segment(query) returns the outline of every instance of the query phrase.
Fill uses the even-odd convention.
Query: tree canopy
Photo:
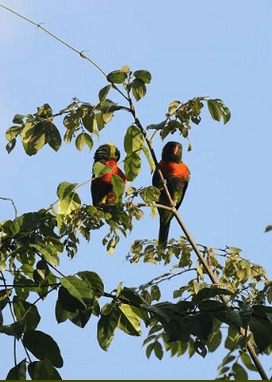
[[[70,183],[61,179],[56,191],[57,200],[37,211],[25,213],[19,216],[14,203],[14,219],[3,220],[0,225],[0,334],[14,337],[15,353],[18,342],[25,349],[26,357],[20,361],[15,358],[14,368],[7,372],[7,379],[26,379],[27,372],[31,379],[61,379],[60,372],[63,362],[60,349],[54,338],[39,329],[40,315],[38,305],[56,290],[55,317],[58,324],[67,321],[83,329],[90,320],[97,320],[97,341],[104,351],[110,347],[117,329],[131,336],[142,336],[142,324],[149,330],[143,342],[147,358],[153,355],[162,360],[166,351],[173,356],[191,355],[205,357],[210,352],[215,352],[223,343],[227,352],[219,366],[217,379],[247,379],[247,370],[256,371],[264,379],[268,379],[258,358],[258,354],[270,354],[272,349],[272,309],[270,305],[272,298],[271,284],[263,267],[251,262],[242,256],[240,249],[228,246],[218,249],[204,243],[196,244],[174,205],[170,208],[181,229],[181,237],[169,240],[165,251],[158,247],[157,238],[150,240],[142,237],[132,243],[126,260],[134,264],[145,263],[173,265],[171,270],[135,288],[120,282],[114,291],[105,291],[104,280],[95,272],[88,269],[70,275],[62,274],[61,261],[63,256],[75,257],[82,240],[86,240],[92,247],[92,235],[102,227],[108,230],[101,243],[109,254],[113,254],[120,241],[134,229],[135,220],[141,222],[144,209],[149,209],[152,216],[156,216],[160,190],[153,186],[143,185],[138,189],[132,184],[142,170],[142,162],[146,160],[152,173],[158,166],[160,153],[155,152],[153,145],[155,138],[165,140],[172,136],[186,143],[188,152],[193,149],[190,139],[190,130],[201,122],[202,111],[206,109],[213,120],[226,125],[232,115],[222,99],[198,96],[186,101],[170,100],[163,121],[144,127],[137,112],[137,104],[147,95],[148,87],[152,85],[152,74],[146,69],[132,69],[126,65],[107,74],[83,53],[77,51],[83,59],[87,59],[104,75],[105,85],[97,91],[98,99],[88,103],[74,98],[72,103],[55,112],[49,103],[38,106],[37,110],[15,115],[5,134],[7,141],[6,150],[11,155],[18,145],[22,145],[27,156],[34,156],[47,145],[55,151],[61,150],[63,142],[74,145],[75,149],[80,151],[86,146],[93,151],[94,139],[105,129],[110,129],[110,122],[117,113],[129,113],[132,121],[124,133],[124,172],[128,183],[120,208],[101,208],[81,202],[80,189],[87,184]],[[164,283],[171,279],[185,274],[189,277],[188,281],[172,292],[172,301],[164,301],[162,290]],[[122,195],[122,183],[113,177],[112,183],[115,194]],[[99,177],[106,172],[104,166],[94,166],[94,176]],[[109,299],[105,305],[100,304],[102,297]],[[123,99],[122,103],[115,101],[117,95]],[[228,329],[226,334],[223,329],[226,324]]]

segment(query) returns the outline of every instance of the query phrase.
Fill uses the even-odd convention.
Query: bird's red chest
[[[186,180],[188,179],[190,174],[189,169],[185,163],[179,163],[164,161],[162,160],[159,165],[159,167],[162,172],[164,177],[175,176],[173,177],[178,177],[182,178]]]
[[[124,182],[124,184],[126,179],[124,173],[118,168],[117,164],[114,160],[110,160],[106,162],[105,161],[104,165],[112,167],[112,170],[105,174],[101,177],[101,180],[107,183],[109,183],[111,182],[111,178],[113,174],[115,174],[119,176],[123,179]]]

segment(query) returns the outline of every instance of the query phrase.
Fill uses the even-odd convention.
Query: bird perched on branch
[[[107,206],[114,205],[118,204],[121,200],[121,195],[124,190],[126,177],[122,171],[117,165],[117,163],[120,158],[120,151],[112,143],[108,143],[100,146],[96,151],[94,155],[93,176],[91,184],[91,192],[93,203],[93,205],[97,207],[102,206]],[[98,177],[95,176],[94,169],[95,164],[99,162],[105,166],[109,167],[109,171],[105,173],[103,167],[101,165],[103,174]],[[117,196],[114,190],[112,179],[113,175],[119,175],[119,189],[121,191]],[[118,188],[118,184],[116,187]]]
[[[190,171],[186,164],[182,162],[182,145],[178,142],[170,141],[163,147],[162,154],[162,158],[158,165],[158,167],[155,171],[152,178],[152,184],[161,191],[160,197],[158,203],[167,206],[172,207],[163,185],[158,169],[160,169],[165,180],[169,193],[174,204],[177,210],[179,208],[183,200],[190,178]],[[164,249],[166,248],[170,225],[171,220],[174,216],[172,212],[166,209],[158,208],[159,216],[160,214],[159,243],[159,248]]]

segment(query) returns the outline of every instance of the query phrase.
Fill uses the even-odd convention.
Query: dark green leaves
[[[173,134],[178,131],[184,138],[188,138],[191,127],[191,123],[198,125],[201,121],[201,112],[205,102],[207,102],[209,112],[214,120],[220,121],[222,117],[225,125],[228,122],[231,116],[229,109],[225,106],[222,100],[218,99],[209,99],[206,97],[196,97],[184,103],[179,102],[181,101],[176,100],[171,102],[168,107],[168,111],[166,115],[167,119],[159,124],[152,124],[147,127],[147,129],[152,129],[160,131],[161,138],[164,139],[169,134]],[[187,150],[191,150],[191,145],[189,145]]]
[[[31,362],[28,366],[28,370],[29,374],[33,381],[34,380],[61,380],[61,378],[57,370],[53,367],[52,363],[45,360],[41,360],[43,361],[37,361]]]
[[[152,83],[151,82],[152,77],[150,72],[146,70],[136,70],[138,71],[134,71],[133,74],[134,75],[136,79],[141,80],[145,83],[148,84]]]
[[[23,341],[24,346],[37,358],[40,360],[46,361],[46,360],[50,361],[53,366],[60,368],[63,366],[63,360],[61,356],[59,348],[57,344],[52,337],[45,333],[41,331],[36,331],[32,330],[34,331],[29,331],[24,334]]]
[[[44,104],[43,106],[39,107],[37,113],[33,114],[34,115],[29,114],[25,116],[16,114],[13,120],[18,126],[11,126],[6,132],[6,138],[9,142],[6,147],[9,153],[15,146],[17,136],[20,135],[23,146],[28,155],[35,155],[43,146],[47,144],[56,151],[58,151],[61,145],[61,137],[59,132],[55,125],[52,122],[53,118],[52,109],[48,104]]]
[[[114,336],[114,333],[117,327],[129,335],[137,336],[141,336],[140,322],[140,318],[137,312],[134,307],[126,304],[117,304],[111,303],[104,306],[101,311],[101,316],[98,322],[98,327],[97,336],[98,342],[101,348],[106,351],[110,345],[111,342]]]
[[[110,72],[107,76],[107,80],[112,83],[121,84],[126,80],[127,76],[127,72],[128,71],[120,69],[122,70],[117,70]]]
[[[8,372],[8,376],[7,374],[6,380],[26,380],[26,360],[23,360],[20,362]]]
[[[210,114],[214,120],[219,121],[220,121],[222,117],[225,125],[230,119],[231,115],[230,111],[224,104],[222,100],[218,99],[209,99],[211,100],[207,100],[208,109],[210,113]]]
[[[86,271],[77,273],[80,278],[74,276],[68,276],[60,280],[62,285],[59,290],[57,303],[56,306],[56,317],[58,322],[62,322],[68,319],[76,325],[83,328],[89,320],[92,313],[97,315],[99,312],[99,307],[97,299],[102,296],[104,289],[103,281],[95,272]]]

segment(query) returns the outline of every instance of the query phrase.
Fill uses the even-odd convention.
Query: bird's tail
[[[158,243],[159,249],[164,250],[166,249],[169,232],[170,227],[170,223],[171,219],[169,221],[165,222],[160,217],[160,223],[159,234]]]

